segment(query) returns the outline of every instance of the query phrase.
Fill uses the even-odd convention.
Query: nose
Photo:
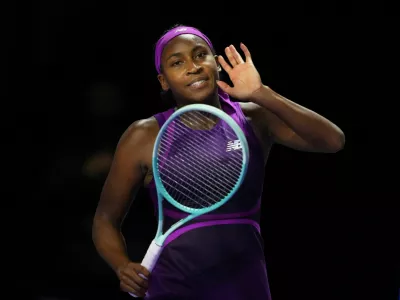
[[[194,63],[196,62],[191,61],[188,66],[187,73],[190,74],[196,74],[202,71],[203,67],[201,65]]]

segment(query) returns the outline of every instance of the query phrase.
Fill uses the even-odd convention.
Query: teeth
[[[196,87],[200,86],[205,80],[202,80],[195,82],[192,84],[191,85],[191,86]]]

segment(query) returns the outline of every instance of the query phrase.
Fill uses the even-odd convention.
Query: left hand
[[[259,74],[254,65],[248,48],[241,42],[240,46],[245,55],[245,62],[232,44],[231,46],[225,48],[225,53],[230,63],[229,65],[222,56],[218,56],[218,60],[223,69],[227,72],[234,86],[232,87],[222,81],[217,81],[218,86],[225,92],[237,99],[243,101],[249,101],[254,93],[258,91],[263,85]]]

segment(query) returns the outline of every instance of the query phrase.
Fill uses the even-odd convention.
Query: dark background
[[[12,272],[5,271],[12,283],[14,295],[8,298],[65,299],[131,299],[119,291],[116,277],[95,251],[91,238],[91,223],[110,159],[120,135],[135,120],[148,117],[164,109],[159,98],[160,89],[154,68],[153,47],[162,32],[176,23],[198,27],[209,36],[218,52],[222,53],[225,46],[244,42],[250,50],[264,83],[290,99],[323,115],[338,125],[346,134],[346,148],[337,154],[305,153],[274,145],[266,170],[262,228],[273,300],[296,299],[396,299],[398,295],[398,260],[397,243],[398,211],[394,206],[396,197],[385,188],[378,187],[374,169],[376,154],[374,149],[379,141],[376,126],[378,118],[375,103],[384,100],[377,84],[391,84],[383,79],[383,70],[396,52],[392,46],[396,40],[394,19],[388,9],[350,5],[342,6],[332,2],[311,6],[298,1],[296,5],[281,2],[237,3],[226,2],[219,7],[213,2],[183,3],[95,2],[39,1],[25,6],[15,4],[5,10],[8,23],[3,41],[7,49],[6,100],[3,107],[4,135],[4,165],[10,166],[6,174],[12,183],[5,186],[11,190],[4,199],[4,238],[5,262]],[[141,190],[123,227],[132,259],[140,261],[155,233],[156,222],[147,193]]]

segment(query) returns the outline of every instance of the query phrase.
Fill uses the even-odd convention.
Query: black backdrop
[[[95,252],[91,239],[90,227],[105,173],[91,169],[90,163],[98,154],[105,165],[124,129],[137,119],[147,117],[163,109],[159,96],[160,89],[153,63],[153,46],[163,31],[178,22],[200,28],[211,38],[218,52],[222,53],[225,46],[244,42],[249,48],[264,83],[289,98],[329,118],[344,130],[346,136],[346,149],[336,154],[320,154],[299,152],[279,146],[273,148],[266,170],[262,227],[273,299],[395,299],[399,286],[395,276],[398,261],[396,253],[396,210],[384,200],[396,198],[388,190],[378,188],[373,175],[374,155],[373,148],[379,141],[375,128],[377,118],[371,103],[378,101],[372,87],[382,78],[376,67],[389,61],[388,57],[396,51],[386,45],[393,40],[394,19],[381,9],[382,22],[366,16],[363,7],[341,6],[334,3],[315,5],[265,2],[265,8],[255,3],[226,3],[219,9],[212,3],[169,4],[121,2],[117,3],[42,1],[28,7],[16,6],[9,10],[7,73],[7,89],[9,112],[4,115],[7,142],[15,146],[6,148],[5,164],[11,163],[9,175],[13,182],[8,204],[16,208],[5,228],[11,260],[15,296],[22,294],[65,299],[130,299],[119,291],[116,277]],[[155,232],[155,220],[147,193],[141,190],[123,227],[132,259],[140,260]]]

